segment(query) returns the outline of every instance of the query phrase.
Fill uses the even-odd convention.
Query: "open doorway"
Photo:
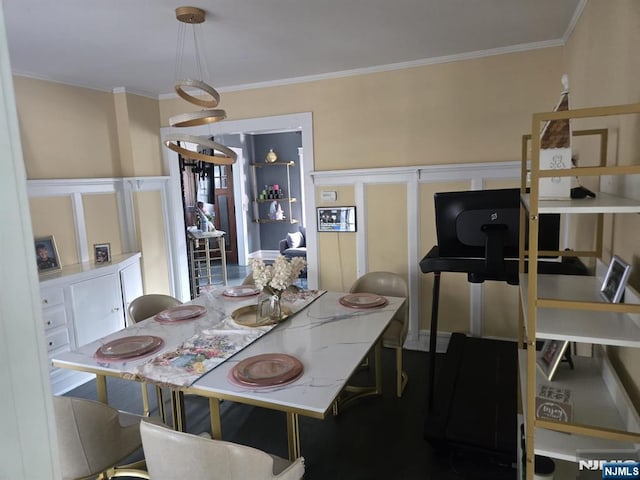
[[[252,201],[253,194],[249,164],[256,160],[264,162],[264,158],[258,158],[245,141],[245,136],[292,132],[299,132],[301,147],[297,153],[301,191],[308,193],[300,199],[300,220],[302,226],[306,226],[306,219],[314,219],[315,203],[311,173],[313,169],[313,138],[311,113],[302,113],[252,119],[221,122],[217,124],[199,127],[181,128],[166,127],[161,130],[162,136],[173,133],[182,133],[215,138],[238,153],[238,160],[233,166],[231,174],[234,192],[233,201],[235,209],[236,247],[238,264],[246,265],[250,254],[256,250],[255,239],[259,237],[259,224],[255,222]],[[188,265],[186,259],[186,243],[184,239],[185,224],[183,219],[177,153],[163,148],[166,172],[171,176],[168,203],[169,208],[171,251],[171,271],[175,297],[189,299]],[[308,269],[307,282],[309,288],[317,288],[317,257],[315,228],[308,228],[306,237]],[[220,202],[216,202],[217,208],[220,209]]]

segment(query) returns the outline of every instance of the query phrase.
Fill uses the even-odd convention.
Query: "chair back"
[[[355,281],[350,290],[351,293],[372,293],[385,296],[406,297],[407,299],[404,304],[398,311],[391,322],[401,322],[400,329],[388,329],[394,331],[398,330],[399,337],[395,340],[401,345],[407,337],[409,312],[408,289],[407,283],[404,278],[397,274],[392,272],[380,271],[366,273]]]
[[[153,316],[162,311],[182,303],[181,301],[174,297],[162,294],[146,294],[134,299],[130,304],[128,308],[128,315],[131,322],[136,323]]]
[[[140,430],[148,471],[152,480],[174,480],[180,478],[190,478],[202,480],[269,480],[273,479],[288,480],[300,480],[304,473],[304,461],[301,457],[278,473],[274,473],[274,460],[272,456],[254,448],[186,433],[178,432],[164,426],[153,424],[143,420],[140,424]]]
[[[63,479],[74,479],[94,476],[114,466],[140,448],[141,442],[138,425],[135,421],[125,425],[121,425],[121,412],[107,405],[96,401],[64,396],[54,396],[53,401],[56,429],[58,441],[60,463]],[[135,418],[139,421],[137,416],[127,415],[126,419]]]

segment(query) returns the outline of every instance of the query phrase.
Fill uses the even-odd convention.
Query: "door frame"
[[[171,127],[161,127],[160,134],[163,141],[166,135],[179,133],[206,137],[230,134],[261,134],[300,131],[302,144],[301,179],[305,193],[304,211],[306,219],[315,219],[315,198],[312,174],[314,162],[313,155],[313,128],[311,111],[300,113],[239,120],[229,120],[210,125],[183,128]],[[190,300],[190,294],[184,219],[180,186],[178,153],[162,147],[164,167],[170,178],[168,190],[170,245],[174,276],[175,296],[184,301]],[[242,176],[246,174],[248,160],[240,154],[233,170],[235,188],[234,193],[234,200],[236,207],[236,220],[238,261],[246,264],[248,260],[247,240],[249,217],[249,192],[246,191]],[[317,242],[315,229],[306,225],[306,233],[308,273],[307,280],[309,288],[318,288],[317,252]]]

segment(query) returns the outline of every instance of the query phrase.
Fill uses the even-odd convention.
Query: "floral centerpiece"
[[[278,256],[272,265],[265,265],[262,259],[255,258],[250,260],[250,265],[253,272],[253,277],[256,287],[262,290],[263,294],[268,297],[258,303],[258,316],[262,318],[270,317],[269,318],[277,321],[282,318],[282,310],[280,304],[280,300],[283,292],[291,285],[292,285],[306,266],[306,259],[299,257],[294,257],[289,260],[282,256]]]

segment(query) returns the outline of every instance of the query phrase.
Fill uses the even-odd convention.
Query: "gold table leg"
[[[220,400],[216,398],[210,398],[209,401],[210,414],[211,428],[212,438],[220,440],[222,439],[222,433],[220,411]]]
[[[298,414],[291,412],[287,412],[286,414],[289,458],[292,461],[301,456],[300,442],[299,429],[299,421]]]
[[[103,375],[96,375],[96,381],[97,397],[98,401],[103,403],[108,404],[108,396],[106,382],[106,377]]]
[[[182,391],[178,390],[171,390],[171,400],[173,423],[174,430],[182,432],[186,432],[186,425],[184,407],[184,395]]]
[[[156,386],[156,394],[157,400],[158,414],[162,421],[162,422],[166,424],[166,413],[164,399],[164,395],[162,387],[158,386]]]
[[[340,411],[346,408],[356,401],[368,397],[381,395],[383,390],[382,387],[382,370],[381,366],[382,358],[382,345],[381,340],[375,344],[374,351],[374,376],[375,384],[371,386],[355,386],[347,385],[344,389],[343,393],[346,392],[352,394],[345,397],[339,396],[333,406],[333,414],[338,415]]]

